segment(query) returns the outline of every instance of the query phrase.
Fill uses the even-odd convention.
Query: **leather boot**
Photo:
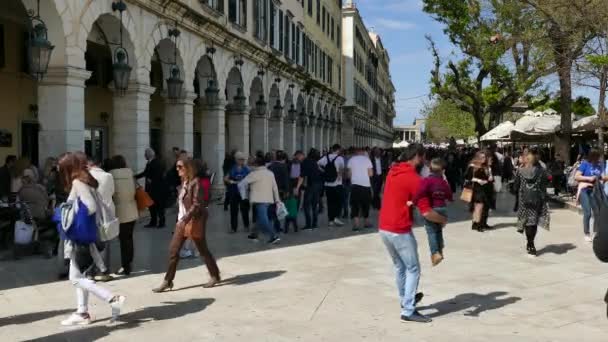
[[[171,281],[164,280],[159,287],[153,289],[151,290],[155,293],[159,293],[164,292],[168,290],[172,290],[173,286],[173,282]]]

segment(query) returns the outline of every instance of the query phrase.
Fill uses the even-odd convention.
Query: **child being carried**
[[[439,214],[447,217],[447,202],[453,200],[450,186],[444,177],[444,171],[445,165],[442,159],[436,158],[431,161],[430,168],[431,174],[427,177],[423,179],[418,192],[412,204],[415,204],[422,198],[428,199],[433,210]],[[443,229],[442,225],[430,221],[425,219],[425,227],[427,232],[433,267],[437,265],[443,260],[443,247],[444,249]]]

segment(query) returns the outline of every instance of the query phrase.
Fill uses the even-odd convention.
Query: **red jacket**
[[[409,233],[413,224],[413,208],[407,206],[407,201],[413,201],[419,189],[422,179],[418,174],[413,166],[408,163],[403,162],[395,165],[391,168],[387,176],[380,213],[379,222],[379,229],[395,233],[404,234]],[[430,204],[428,198],[421,198],[416,205],[421,213],[425,214],[431,210]]]

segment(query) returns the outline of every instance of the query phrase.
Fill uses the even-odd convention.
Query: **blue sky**
[[[434,40],[444,61],[448,58],[455,56],[455,48],[444,35],[442,25],[433,20],[428,14],[422,11],[422,0],[354,0],[368,29],[372,29],[380,35],[384,45],[388,51],[391,61],[391,75],[396,88],[396,107],[397,115],[394,124],[411,124],[415,118],[420,117],[420,111],[428,100],[430,72],[433,66],[432,58],[425,35],[429,33]],[[588,89],[575,88],[573,96],[583,95],[589,97],[596,106],[598,92]],[[547,77],[546,84],[553,90],[557,90],[559,85],[556,77]]]

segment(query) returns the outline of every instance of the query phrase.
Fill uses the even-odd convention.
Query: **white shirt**
[[[371,187],[371,184],[368,172],[370,170],[372,170],[373,166],[371,160],[367,156],[361,155],[357,155],[352,157],[349,161],[347,166],[351,173],[351,181],[352,185],[356,185],[364,187]]]
[[[108,173],[97,167],[93,167],[89,169],[89,171],[99,184],[97,190],[104,204],[108,206],[111,210],[114,215],[115,212],[115,206],[113,201],[113,197],[115,190],[114,180],[112,174]]]
[[[318,165],[323,168],[328,164],[328,157],[330,162],[335,159],[334,163],[338,174],[335,182],[325,182],[325,186],[334,187],[342,185],[342,173],[345,167],[344,158],[333,153],[328,156],[323,157],[318,161]]]
[[[375,163],[374,164],[376,171],[376,175],[382,175],[382,171],[381,158],[377,157],[374,158]]]
[[[183,203],[183,199],[185,196],[185,188],[182,184],[180,191],[179,189],[178,202],[178,221],[179,221],[186,215],[186,211],[185,207]]]

